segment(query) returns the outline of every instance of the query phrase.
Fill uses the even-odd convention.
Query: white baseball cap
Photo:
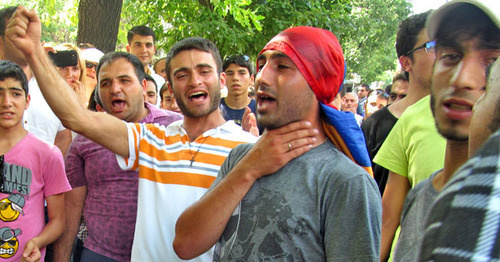
[[[487,15],[496,26],[500,28],[500,9],[498,0],[454,0],[446,3],[436,10],[437,11],[432,12],[426,22],[429,37],[431,40],[435,39],[436,34],[440,25],[445,17],[451,12],[455,11],[456,8],[465,7],[469,5],[475,6]]]
[[[84,49],[81,53],[84,60],[92,62],[97,64],[102,56],[104,55],[104,53],[96,48],[86,48],[88,49]]]

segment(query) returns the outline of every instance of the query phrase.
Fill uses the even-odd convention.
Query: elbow
[[[189,242],[184,239],[182,239],[176,234],[173,244],[173,248],[178,257],[184,260],[192,259],[196,257],[198,256],[193,253],[193,250],[191,246],[190,248]]]

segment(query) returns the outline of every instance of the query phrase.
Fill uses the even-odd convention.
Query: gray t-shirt
[[[426,218],[431,207],[439,192],[433,187],[432,182],[434,178],[441,170],[434,172],[429,178],[417,184],[408,194],[404,203],[401,218],[401,229],[397,244],[395,248],[393,261],[417,261],[422,238],[424,234]]]
[[[233,214],[216,246],[214,261],[379,261],[379,255],[381,216],[381,201],[377,186],[372,177],[338,150],[332,143],[328,141],[293,160],[274,174],[263,177],[256,181]],[[222,166],[218,176],[212,187],[214,187],[251,148],[251,143],[239,146],[232,151]]]

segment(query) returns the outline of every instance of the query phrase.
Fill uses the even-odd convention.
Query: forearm
[[[66,229],[62,235],[54,244],[54,261],[59,262],[65,262],[70,261],[71,255],[72,250],[77,233],[80,225],[84,204],[86,193],[86,187],[79,187],[74,189],[71,191],[66,193],[65,198]]]
[[[57,133],[55,138],[54,145],[57,146],[63,155],[64,160],[65,159],[67,152],[71,144],[72,140],[72,135],[70,130],[69,129],[65,129],[58,132]]]
[[[389,257],[393,241],[394,241],[395,233],[400,223],[401,214],[406,196],[410,189],[410,186],[407,178],[392,172],[390,172],[386,188],[382,200],[382,209],[383,207],[382,220],[381,247],[380,254],[381,261],[386,261]]]
[[[249,175],[242,169],[235,168],[214,188],[210,191],[201,199],[184,211],[176,223],[176,233],[174,241],[174,249],[178,256],[183,259],[190,259],[199,256],[211,248],[215,244],[222,234],[233,212],[256,180]]]
[[[25,56],[32,70],[44,97],[51,108],[61,121],[65,127],[78,132],[81,128],[82,122],[82,116],[84,116],[86,111],[79,101],[75,93],[59,74],[43,49],[41,45],[35,45],[33,53],[31,55]]]

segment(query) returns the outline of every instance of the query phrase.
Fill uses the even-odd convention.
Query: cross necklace
[[[194,154],[194,156],[190,147],[189,151],[191,156],[190,164],[190,167],[192,167],[193,163],[198,152],[200,151],[201,147],[205,142],[208,137],[208,136],[204,138],[202,142],[198,147],[198,148]]]

